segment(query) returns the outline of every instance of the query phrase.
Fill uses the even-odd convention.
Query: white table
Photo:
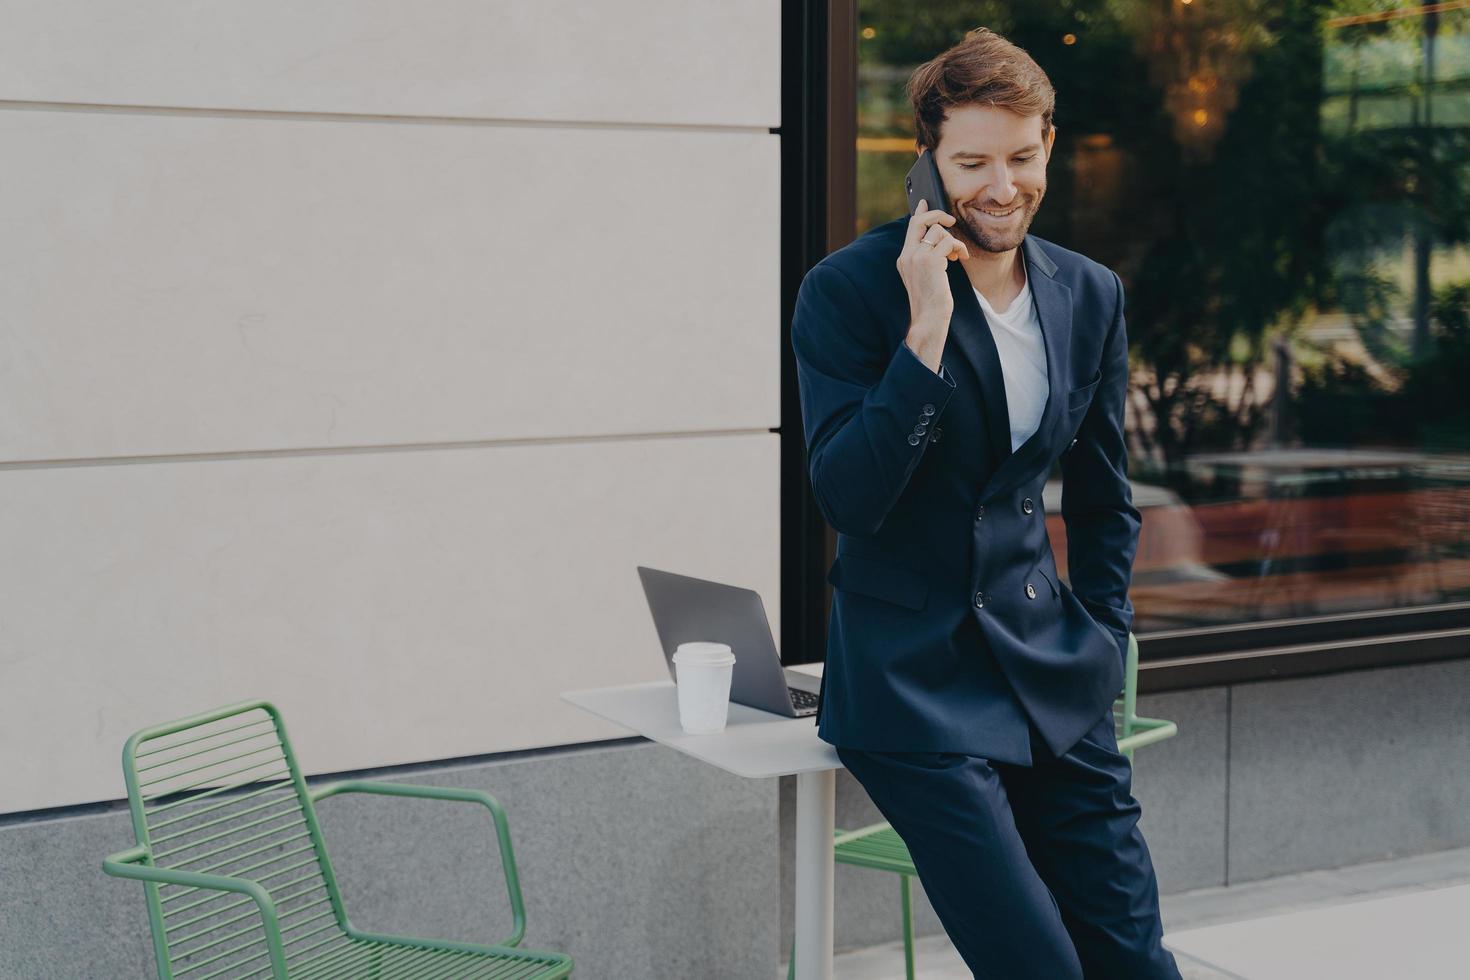
[[[725,732],[708,735],[686,735],[679,724],[676,689],[671,680],[562,692],[562,699],[646,737],[729,772],[749,779],[797,775],[797,801],[795,855],[795,977],[799,980],[832,980],[833,974],[835,770],[843,766],[832,746],[818,739],[813,717],[791,719],[732,703]]]

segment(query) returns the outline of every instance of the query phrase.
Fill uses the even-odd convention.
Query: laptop
[[[676,678],[672,657],[680,643],[691,641],[714,641],[729,644],[735,656],[730,701],[792,718],[816,715],[821,678],[782,667],[760,596],[753,590],[640,566],[638,571],[671,676]]]

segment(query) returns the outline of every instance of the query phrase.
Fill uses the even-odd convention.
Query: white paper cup
[[[678,702],[682,729],[689,734],[711,734],[723,731],[726,726],[730,693],[735,657],[727,644],[717,642],[691,641],[679,644],[672,659],[675,665]]]

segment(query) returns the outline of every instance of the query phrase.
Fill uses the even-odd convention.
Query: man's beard
[[[1045,192],[1043,187],[1032,200],[1022,203],[1022,213],[1018,216],[1012,216],[1010,230],[996,231],[982,223],[985,219],[976,217],[972,206],[965,206],[960,214],[956,216],[963,227],[964,237],[979,248],[992,253],[999,253],[1011,250],[1020,245],[1040,204]]]

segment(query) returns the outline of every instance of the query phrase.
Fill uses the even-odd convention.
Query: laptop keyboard
[[[793,707],[799,712],[809,709],[813,711],[817,708],[819,699],[818,694],[794,688],[788,688]]]

